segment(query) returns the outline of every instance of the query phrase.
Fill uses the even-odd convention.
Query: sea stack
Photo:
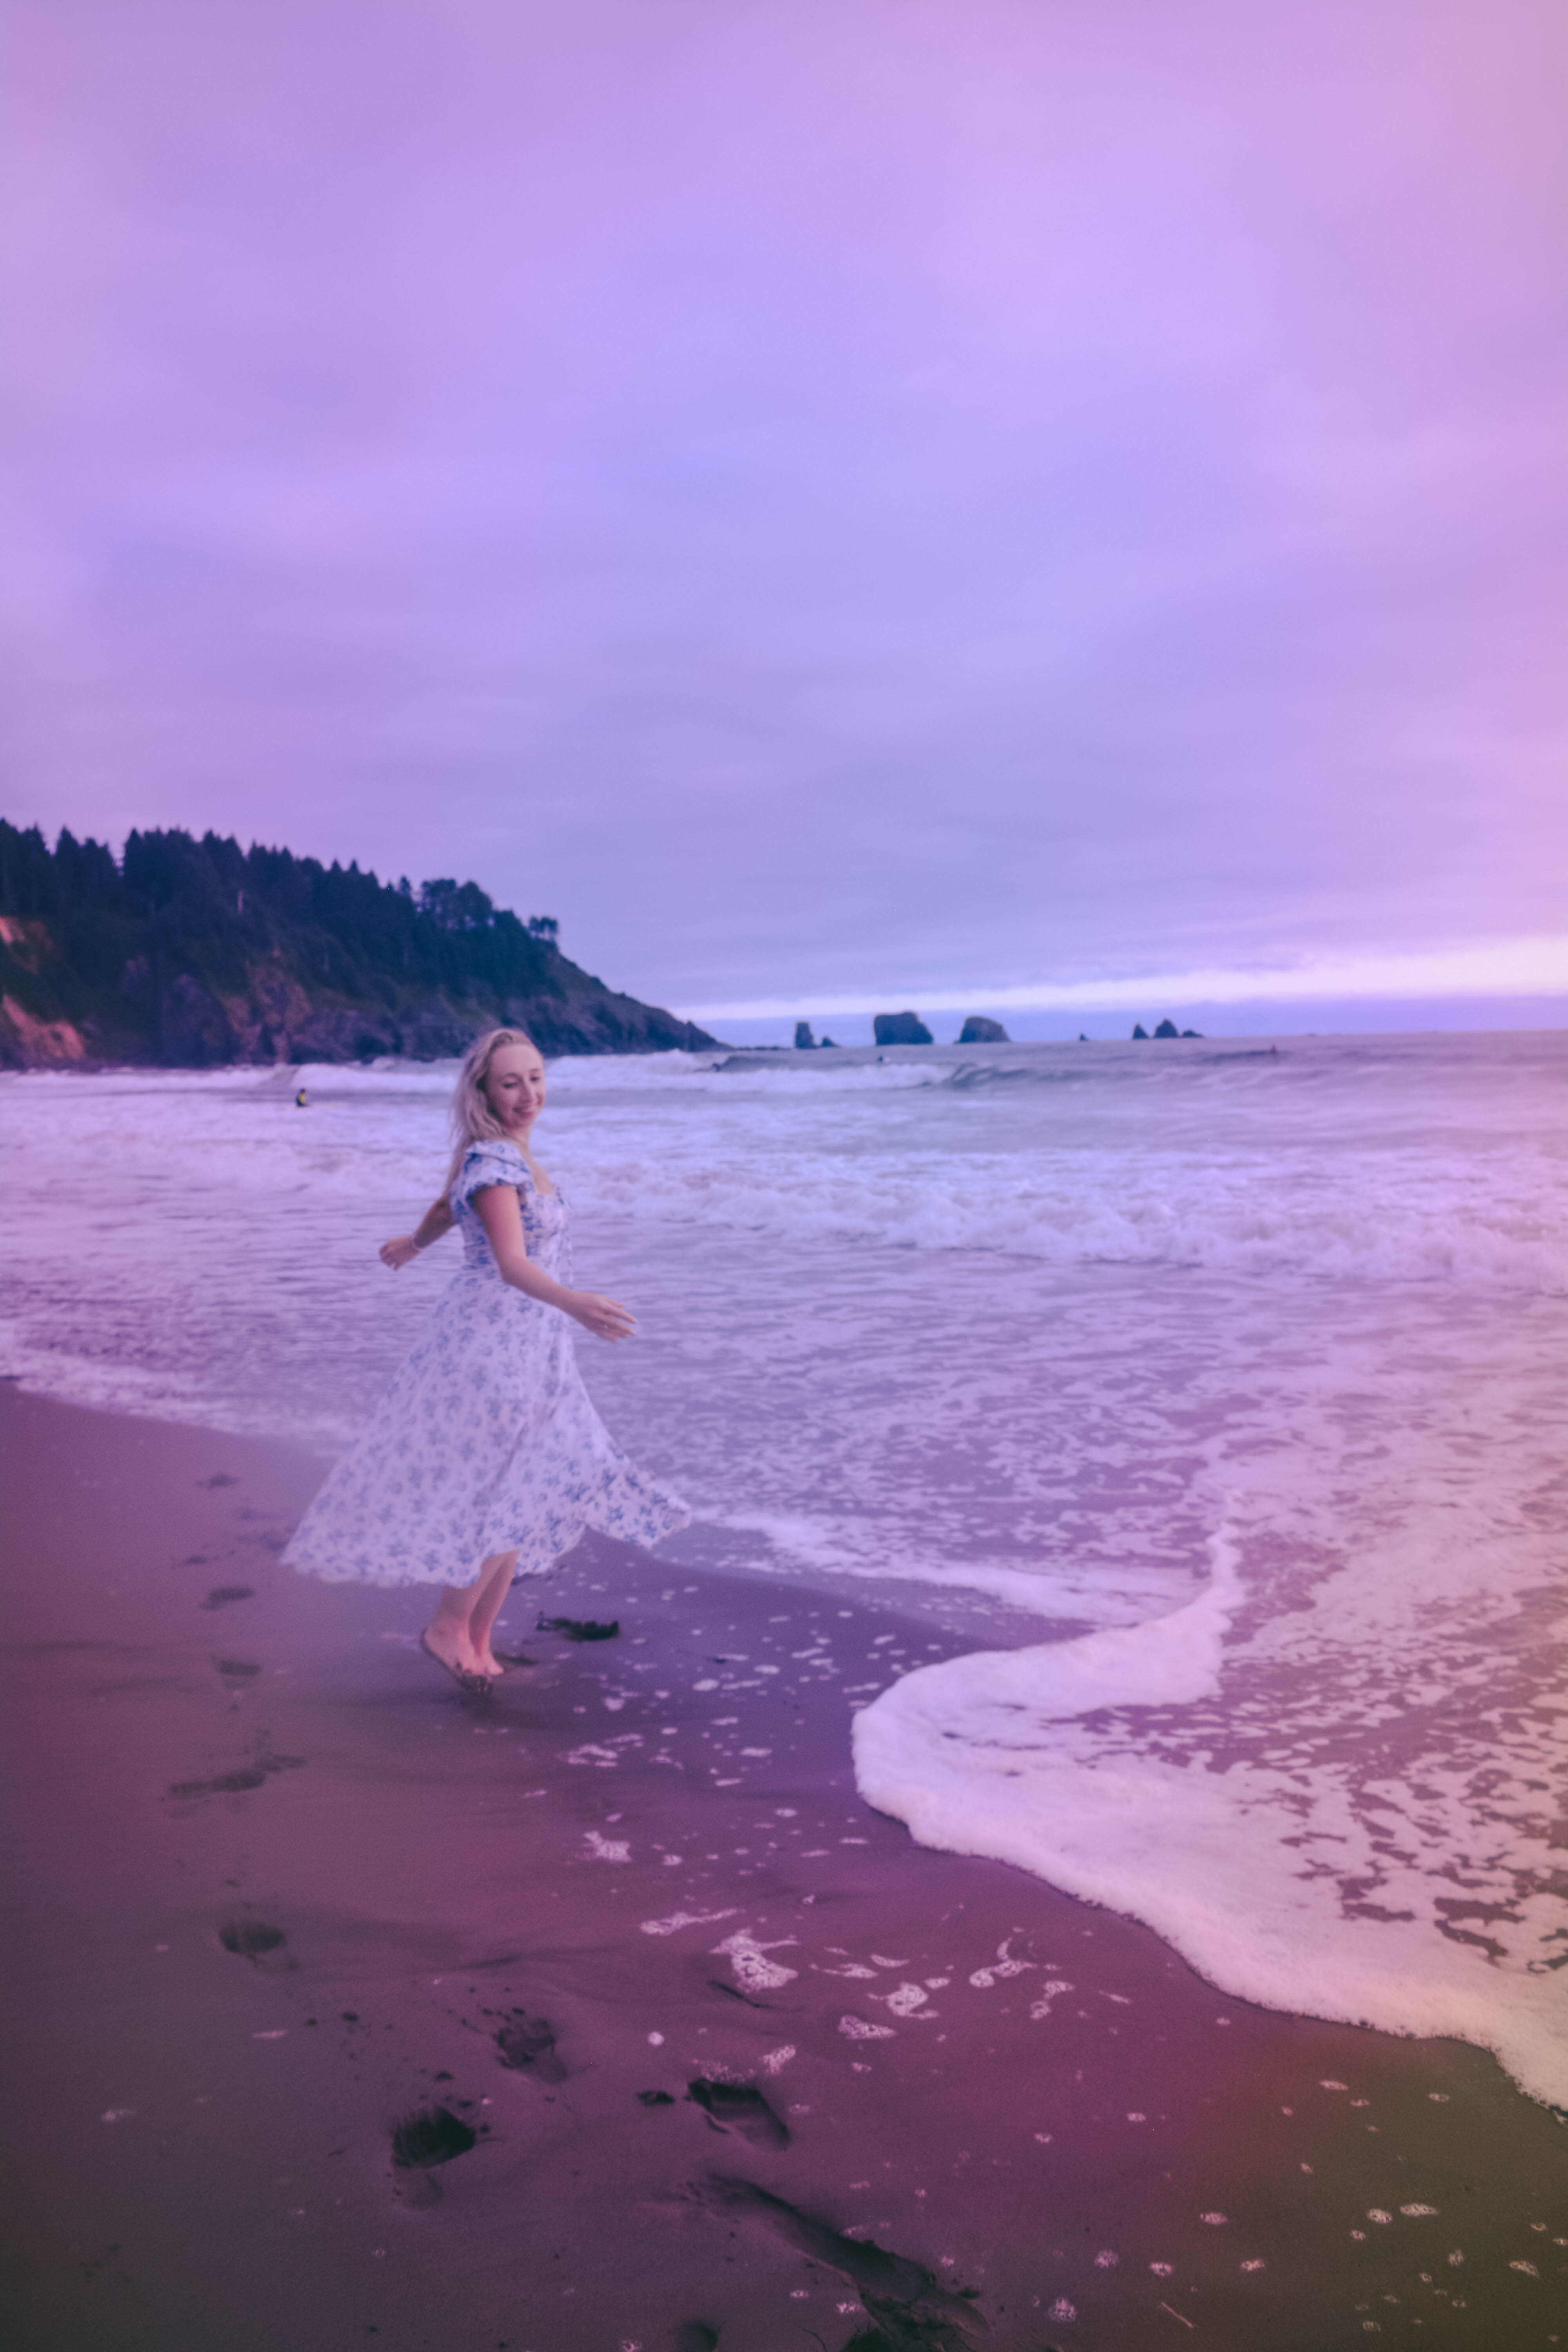
[[[895,1013],[879,1013],[874,1016],[874,1042],[879,1046],[896,1045],[929,1045],[934,1042],[931,1034],[914,1011],[907,1010]]]
[[[795,1028],[794,1045],[796,1050],[815,1049],[816,1042],[814,1037],[809,1022],[798,1021]]]
[[[956,1043],[962,1045],[983,1044],[1006,1044],[1012,1042],[1003,1024],[984,1016],[972,1015],[965,1018]]]

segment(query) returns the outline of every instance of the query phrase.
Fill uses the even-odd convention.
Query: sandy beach
[[[4,1389],[5,1489],[12,2339],[40,2351],[477,2346],[505,2352],[769,2352],[781,2346],[1337,2347],[1378,2334],[1506,2351],[1568,2338],[1568,2133],[1479,2051],[1279,2016],[1216,1994],[1149,1932],[1006,1867],[925,1851],[858,1800],[849,1767],[850,1707],[933,1628],[806,1588],[679,1569],[591,1539],[546,1583],[515,1588],[501,1645],[519,1659],[491,1707],[471,1708],[415,1650],[422,1595],[323,1587],[282,1570],[276,1557],[322,1466],[302,1449],[86,1411]],[[604,1641],[536,1629],[539,1613],[620,1626]]]
[[[24,457],[8,541],[12,754],[0,820],[0,2048],[6,2068],[0,2352],[1340,2352],[1392,2340],[1461,2352],[1568,2352],[1568,824],[1562,776],[1568,7],[1537,0],[785,0],[121,7],[21,0],[7,281]]]

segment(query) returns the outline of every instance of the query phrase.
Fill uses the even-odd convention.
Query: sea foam
[[[853,1733],[857,1782],[869,1803],[906,1822],[919,1843],[1015,1864],[1073,1895],[1143,1920],[1225,1992],[1270,2007],[1414,2035],[1452,2035],[1490,2049],[1527,2092],[1568,2107],[1568,1912],[1556,1855],[1551,1797],[1568,1773],[1568,1717],[1550,1657],[1521,1676],[1519,1659],[1480,1640],[1487,1605],[1523,1598],[1518,1579],[1500,1574],[1488,1595],[1472,1562],[1449,1577],[1401,1577],[1392,1559],[1369,1612],[1320,1590],[1306,1633],[1271,1616],[1251,1642],[1226,1638],[1248,1596],[1233,1538],[1215,1538],[1211,1584],[1187,1607],[1144,1625],[1014,1652],[976,1654],[910,1671],[859,1712]],[[1455,1685],[1455,1618],[1472,1621],[1463,1680]],[[1428,1611],[1447,1602],[1445,1639],[1434,1642]],[[1568,1620],[1547,1624],[1560,1651]],[[1378,1675],[1392,1654],[1406,1671]]]

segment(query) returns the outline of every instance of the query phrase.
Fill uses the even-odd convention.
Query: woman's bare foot
[[[489,1691],[506,1671],[491,1651],[490,1633],[510,1580],[517,1553],[513,1550],[488,1557],[478,1578],[466,1587],[447,1587],[420,1641],[424,1652],[468,1689]]]
[[[460,1683],[474,1679],[490,1679],[482,1671],[471,1643],[456,1626],[437,1619],[420,1635],[420,1646],[426,1654]]]

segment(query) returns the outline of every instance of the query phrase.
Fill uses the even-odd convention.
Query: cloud
[[[1186,1007],[1374,1000],[1568,997],[1568,935],[1518,940],[1426,953],[1342,955],[1305,961],[1289,967],[1211,968],[987,989],[983,981],[969,983],[966,992],[992,1012],[1037,1009],[1139,1009],[1156,1002]],[[683,1017],[701,1022],[868,1014],[890,1009],[885,990],[881,997],[778,998],[683,1007]],[[952,982],[902,992],[924,1003],[946,1005],[953,995]]]
[[[138,823],[209,824],[400,873],[471,873],[500,902],[560,915],[574,954],[661,1001],[868,1000],[889,970],[1025,992],[1056,976],[1300,965],[1364,948],[1407,958],[1552,929],[1564,898],[1563,629],[1568,598],[1568,165],[1557,115],[1562,16],[1536,0],[1413,0],[1260,10],[1228,0],[1078,8],[1015,0],[759,0],[742,10],[637,0],[327,0],[247,13],[177,1],[52,0],[31,16],[10,166],[29,233],[12,280],[18,409],[30,443],[6,591],[19,692],[13,815],[118,836]]]

